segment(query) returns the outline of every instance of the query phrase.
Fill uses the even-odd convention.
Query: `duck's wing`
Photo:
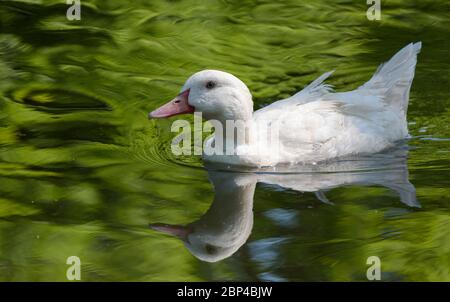
[[[400,113],[404,118],[406,115],[408,104],[410,88],[413,80],[417,61],[417,56],[421,49],[421,42],[409,44],[395,54],[390,60],[383,64],[381,64],[370,80],[355,90],[347,92],[333,93],[333,87],[323,82],[333,73],[333,70],[322,75],[296,94],[286,99],[275,102],[255,112],[258,116],[272,110],[276,111],[282,108],[288,111],[291,105],[297,106],[315,101],[325,100],[326,101],[338,101],[339,103],[357,105],[352,107],[352,111],[361,109],[365,107],[379,108],[387,106],[391,110]]]
[[[298,92],[289,98],[285,100],[284,99],[285,103],[304,104],[318,99],[327,94],[333,92],[332,86],[323,82],[329,77],[330,77],[334,70],[325,73],[312,82],[302,90]]]
[[[267,149],[271,150],[278,147],[276,154],[280,154],[280,158],[286,162],[318,162],[332,158],[359,153],[372,153],[379,152],[394,141],[405,136],[405,130],[401,127],[398,116],[377,106],[360,105],[330,99],[328,100],[320,100],[292,106],[279,108],[268,111],[255,117],[255,122],[262,136],[266,135],[264,131],[268,129],[277,136],[272,140],[280,143]]]
[[[255,112],[255,114],[261,114],[268,111],[273,110],[277,110],[281,108],[287,108],[290,106],[294,105],[296,106],[310,102],[315,101],[319,99],[325,95],[329,94],[333,91],[332,86],[324,83],[324,82],[334,71],[334,70],[325,73],[312,82],[302,90],[293,95],[289,98],[277,101]]]

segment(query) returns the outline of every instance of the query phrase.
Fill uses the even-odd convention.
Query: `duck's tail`
[[[388,62],[380,65],[371,79],[357,89],[362,93],[374,95],[381,97],[383,102],[402,112],[406,118],[406,116],[408,105],[410,88],[414,77],[416,62],[417,64],[417,55],[421,49],[421,42],[410,43],[393,56]]]

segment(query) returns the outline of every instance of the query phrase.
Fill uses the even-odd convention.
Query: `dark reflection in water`
[[[175,236],[182,240],[187,248],[194,256],[203,261],[212,262],[220,261],[233,255],[247,240],[253,228],[253,206],[256,183],[262,183],[280,188],[303,192],[313,192],[319,201],[331,206],[339,200],[331,201],[326,197],[325,192],[331,189],[348,186],[380,186],[390,189],[398,194],[400,202],[409,207],[421,207],[416,198],[416,192],[415,188],[408,179],[407,156],[407,146],[403,145],[383,153],[362,157],[347,158],[315,165],[300,166],[296,165],[269,168],[265,170],[232,171],[231,167],[212,165],[207,166],[209,180],[214,187],[214,199],[208,211],[199,219],[186,225],[172,225],[160,223],[151,224],[152,229]],[[233,169],[239,170],[238,166]]]

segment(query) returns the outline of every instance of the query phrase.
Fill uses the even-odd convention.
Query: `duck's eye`
[[[211,255],[216,253],[217,249],[216,247],[209,244],[206,244],[205,247],[206,252]]]
[[[208,81],[206,84],[206,88],[209,89],[213,89],[216,85],[217,84],[213,81]]]

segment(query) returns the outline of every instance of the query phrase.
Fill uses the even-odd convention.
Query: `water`
[[[269,1],[213,1],[202,7],[194,6],[193,1],[82,1],[82,21],[67,21],[65,0],[30,1],[0,1],[0,281],[66,281],[67,257],[75,255],[82,259],[81,278],[86,281],[112,280],[141,281],[258,280],[329,281],[366,280],[367,257],[378,256],[382,264],[382,280],[417,280],[450,281],[450,167],[449,4],[444,1],[383,1],[381,22],[368,22],[365,1],[314,1],[273,3]],[[237,173],[218,167],[205,167],[197,156],[174,157],[170,151],[170,120],[148,121],[147,113],[172,98],[190,74],[205,68],[226,70],[240,77],[251,88],[257,108],[294,93],[325,71],[337,70],[329,81],[339,91],[352,90],[368,80],[378,65],[408,43],[420,40],[423,44],[411,93],[408,118],[411,138],[406,145],[370,158],[348,159],[327,166],[291,168],[287,170]],[[181,238],[188,232],[195,234],[186,245],[178,238],[164,234],[171,231]]]

